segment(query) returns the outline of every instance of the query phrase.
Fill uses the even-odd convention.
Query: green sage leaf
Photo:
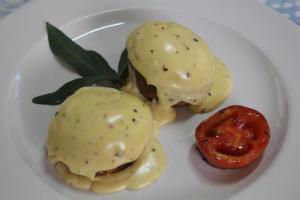
[[[96,69],[97,69],[97,74],[96,74],[94,75],[100,75],[105,76],[109,78],[117,78],[117,74],[116,73],[109,65],[105,59],[98,53],[94,51],[90,50],[87,50],[88,54],[93,67]],[[104,67],[104,66],[108,66],[109,67]]]
[[[107,79],[107,77],[99,76],[90,76],[88,77],[78,78],[71,81],[65,84],[56,91],[48,94],[43,95],[33,98],[32,102],[36,104],[51,105],[57,105],[62,103],[66,98],[70,96],[77,90],[82,87],[88,86],[92,86],[94,84],[99,85],[105,87],[110,87],[118,89],[120,88],[120,86],[118,82],[112,79]]]
[[[124,49],[121,55],[118,66],[118,73],[117,75],[118,79],[123,86],[126,82],[127,78],[129,74],[128,69],[128,54],[127,49]]]
[[[52,25],[48,22],[46,24],[50,48],[54,55],[55,55],[65,62],[81,76],[92,76],[99,75],[104,76],[110,78],[116,78],[116,72],[112,69],[104,58],[96,52],[87,50],[81,47],[73,41],[61,31],[57,28]]]

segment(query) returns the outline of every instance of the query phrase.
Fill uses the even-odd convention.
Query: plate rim
[[[300,52],[300,29],[294,24],[287,19],[258,2],[251,1],[243,2],[233,1],[222,2],[215,0],[200,0],[202,1],[192,2],[203,7],[194,8],[198,7],[184,4],[182,1],[177,0],[173,2],[171,9],[188,10],[193,12],[202,11],[200,16],[224,25],[236,31],[256,45],[260,50],[274,62],[275,66],[280,66],[279,73],[283,75],[283,80],[286,85],[290,107],[293,106],[289,111],[290,115],[289,132],[299,129],[300,127],[297,123],[297,112],[300,107],[297,103],[300,98],[295,89],[289,86],[300,85],[300,80],[297,78],[296,73],[286,71],[282,66],[295,66],[300,60],[296,52]],[[149,2],[136,0],[114,1],[104,0],[100,2],[96,0],[90,0],[85,2],[78,0],[69,0],[37,1],[31,2],[0,20],[0,26],[2,31],[0,33],[0,42],[5,45],[0,46],[0,59],[3,66],[12,66],[16,66],[18,59],[12,59],[11,52],[15,52],[14,56],[21,59],[31,47],[45,36],[45,32],[43,24],[45,19],[55,22],[58,26],[62,26],[92,15],[120,8],[146,8],[165,7],[169,4],[167,0],[160,1],[156,0]],[[268,172],[264,175],[264,179],[258,181],[266,185],[265,179],[274,179],[273,175],[281,172],[281,168],[288,165],[290,161],[296,154],[297,141],[300,137],[295,134],[287,133],[286,141],[277,158],[269,168]],[[12,69],[4,68],[0,68],[0,76],[3,83],[0,87],[0,91],[4,94],[9,90],[13,72]],[[292,197],[300,196],[300,192],[297,191],[296,187],[289,187],[281,183],[275,183],[266,187],[269,191],[281,191],[277,188],[282,188],[284,192]],[[27,194],[28,199],[34,199],[41,196],[35,193],[33,189],[28,186],[17,184],[13,180],[9,180],[9,186],[14,185]],[[5,152],[8,149],[14,148],[10,143],[6,143],[9,139],[5,133],[0,143],[0,152]],[[253,195],[260,195],[263,190],[254,186],[248,187],[243,193]],[[285,175],[286,180],[293,177],[294,174],[300,166],[300,160],[298,163],[294,164]],[[7,190],[7,187],[1,187],[0,191],[8,197],[14,199],[19,198],[24,195],[19,196],[14,192]],[[39,186],[39,190],[49,193],[51,190],[41,184],[40,180],[33,180],[32,185]],[[79,7],[74,6],[67,15],[63,15],[66,6],[73,4],[84,5]],[[238,13],[242,14],[243,20],[232,15],[232,7],[239,9]],[[5,102],[5,98],[0,98],[0,105],[1,119],[4,119],[3,107]],[[292,48],[293,51],[289,50],[287,55],[280,55],[279,50],[273,49],[279,47],[285,50]],[[51,194],[48,199],[67,199],[61,195]],[[22,161],[16,157],[8,161],[8,163],[21,163]],[[28,169],[24,171],[24,176],[34,177],[33,173]],[[300,181],[294,178],[289,180],[290,184],[298,185]],[[9,168],[0,172],[3,177],[9,177],[7,171]],[[213,16],[208,10],[216,10],[221,12]],[[58,8],[54,14],[44,9],[51,10],[51,8]],[[241,192],[232,198],[237,199],[243,197]],[[289,36],[289,39],[281,40],[283,33]],[[26,26],[25,34],[20,35],[20,30]],[[257,16],[253,17],[251,9],[255,10]],[[256,23],[259,15],[261,18],[259,23]],[[8,159],[8,156],[0,153],[0,155]],[[275,176],[280,180],[285,176]],[[247,22],[251,27],[241,24]],[[270,41],[276,41],[276,44],[271,44]],[[135,7],[131,7],[125,4],[135,5]],[[251,194],[252,190],[256,190],[255,194]],[[259,35],[255,30],[261,30]],[[26,16],[26,21],[21,20]],[[21,43],[22,47],[17,48]],[[13,39],[15,43],[10,43]],[[14,149],[12,152],[17,153]]]

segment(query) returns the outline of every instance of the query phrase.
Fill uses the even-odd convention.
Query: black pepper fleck
[[[164,72],[168,71],[168,69],[164,64],[162,67],[163,71],[166,71]]]
[[[66,114],[64,113],[63,112],[62,117],[66,117]]]
[[[174,52],[177,54],[179,54],[179,51]]]
[[[154,34],[155,39],[157,36],[157,34]]]
[[[197,100],[198,99],[193,99],[194,104]]]
[[[152,152],[155,152],[157,150],[154,148],[152,148]]]
[[[124,156],[125,152],[123,151],[119,151],[115,153],[115,157],[120,157]]]
[[[187,46],[185,47],[187,51],[188,50],[191,49]]]
[[[132,122],[136,122],[136,119],[134,118],[132,118]]]
[[[59,113],[60,112],[55,112],[55,118]]]
[[[186,74],[186,77],[191,77],[191,75],[188,71]]]
[[[174,35],[176,36],[176,39],[180,38],[180,35],[178,34]]]
[[[208,95],[211,96],[213,95],[209,92]]]
[[[193,38],[193,41],[198,42],[198,39],[197,38]]]
[[[201,113],[205,112],[205,108],[204,107],[201,111]]]
[[[154,53],[154,49],[153,51],[151,48],[150,53]]]
[[[164,30],[166,28],[162,26],[161,29],[162,30]]]
[[[85,164],[87,164],[88,166],[89,162],[88,160],[87,160],[85,160]]]
[[[138,110],[137,109],[133,109],[134,112],[137,113],[138,113]]]

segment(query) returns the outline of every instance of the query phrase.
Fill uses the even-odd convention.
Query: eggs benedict
[[[151,106],[155,121],[159,126],[170,122],[174,120],[176,116],[176,112],[173,106],[186,105],[194,112],[207,112],[212,110],[225,100],[230,93],[232,84],[230,73],[224,64],[215,58],[213,54],[204,40],[189,29],[183,26],[173,22],[150,22],[140,26],[133,31],[129,36],[126,43],[126,47],[128,51],[129,75],[127,85],[122,89],[140,97],[147,101]]]
[[[150,108],[138,98],[130,94],[110,88],[98,87],[85,87],[80,89],[71,96],[62,104],[49,126],[47,142],[48,159],[54,164],[57,172],[66,182],[76,188],[83,189],[88,189],[98,193],[108,193],[122,190],[126,188],[136,190],[144,187],[152,183],[159,178],[165,168],[164,153],[159,143],[154,135],[153,122],[153,117]]]

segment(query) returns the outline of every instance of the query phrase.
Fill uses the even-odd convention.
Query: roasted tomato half
[[[262,154],[269,142],[270,136],[270,131],[268,123],[264,116],[259,112],[250,108],[238,105],[234,105],[225,108],[219,111],[204,121],[200,123],[195,132],[198,147],[204,159],[212,165],[219,168],[227,168],[231,169],[244,167],[250,164],[258,158]]]

